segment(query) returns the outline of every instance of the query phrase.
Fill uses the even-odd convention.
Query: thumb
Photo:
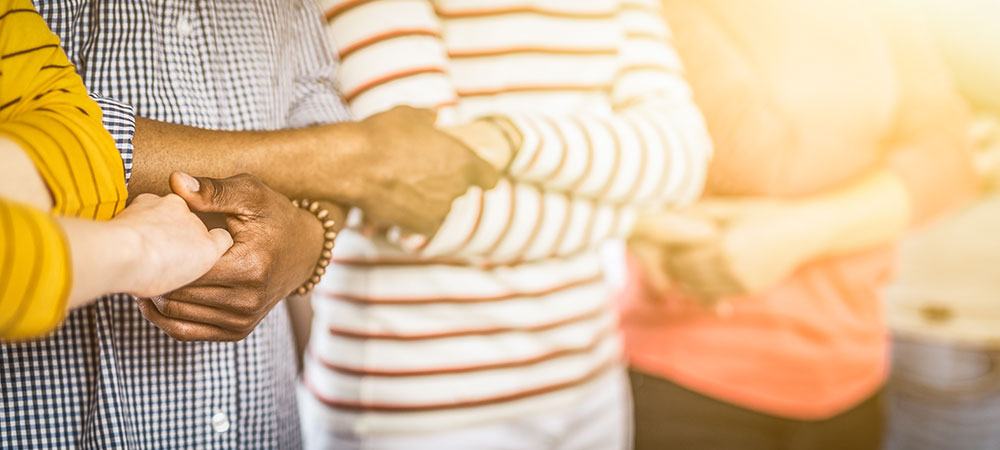
[[[182,172],[173,172],[170,178],[170,186],[172,191],[186,201],[188,205],[193,211],[209,213],[240,214],[245,212],[245,195],[240,195],[242,180],[239,175],[225,179],[219,179],[203,177],[194,177]]]
[[[220,257],[227,252],[234,242],[230,233],[225,228],[215,228],[208,231],[216,251],[216,254]]]
[[[469,151],[471,159],[469,166],[470,175],[472,184],[488,190],[496,186],[500,179],[501,175],[494,165],[488,162],[477,155],[473,151]]]
[[[700,244],[711,241],[717,238],[719,231],[716,225],[713,221],[698,216],[671,212],[661,212],[653,214],[648,214],[640,217],[633,230],[633,237],[643,239],[667,246],[680,246]]]

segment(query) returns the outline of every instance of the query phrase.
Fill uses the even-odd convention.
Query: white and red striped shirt
[[[304,420],[332,429],[364,434],[424,430],[499,419],[579,401],[589,383],[620,363],[616,323],[603,282],[597,245],[628,234],[637,211],[684,205],[699,196],[712,147],[700,113],[696,108],[656,0],[552,0],[521,2],[504,0],[324,0],[330,36],[342,60],[340,79],[342,91],[359,118],[402,104],[438,108],[443,122],[456,124],[487,116],[504,116],[516,129],[522,139],[503,181],[492,190],[473,189],[457,201],[442,227],[428,243],[410,248],[346,232],[337,240],[336,260],[313,297],[315,314],[304,380],[315,406]]]

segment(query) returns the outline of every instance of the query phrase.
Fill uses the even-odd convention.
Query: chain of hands
[[[224,179],[198,178],[175,172],[170,178],[170,196],[141,195],[116,219],[144,230],[140,239],[147,275],[136,276],[135,288],[130,293],[138,297],[137,304],[144,317],[170,336],[181,341],[237,341],[246,338],[280,301],[310,277],[322,251],[324,229],[313,215],[292,205],[290,200],[251,175],[243,174]],[[454,200],[467,192],[471,186],[492,187],[501,177],[494,167],[477,156],[467,144],[435,126],[435,112],[399,106],[360,122],[366,136],[366,163],[356,169],[364,172],[363,201],[358,204],[367,219],[381,225],[391,224],[415,233],[432,234],[445,218]],[[333,219],[343,227],[346,210],[332,203],[323,203]]]

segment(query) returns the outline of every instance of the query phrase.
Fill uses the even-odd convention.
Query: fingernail
[[[183,172],[179,172],[180,177],[181,181],[185,188],[192,192],[198,192],[200,188],[200,185],[197,179]]]

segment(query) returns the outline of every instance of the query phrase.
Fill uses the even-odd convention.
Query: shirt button
[[[211,418],[211,424],[213,429],[218,433],[223,433],[229,430],[231,425],[227,415],[221,411],[217,411]]]
[[[189,35],[192,31],[192,26],[188,19],[184,16],[181,16],[177,22],[177,30],[180,35],[185,37]]]

